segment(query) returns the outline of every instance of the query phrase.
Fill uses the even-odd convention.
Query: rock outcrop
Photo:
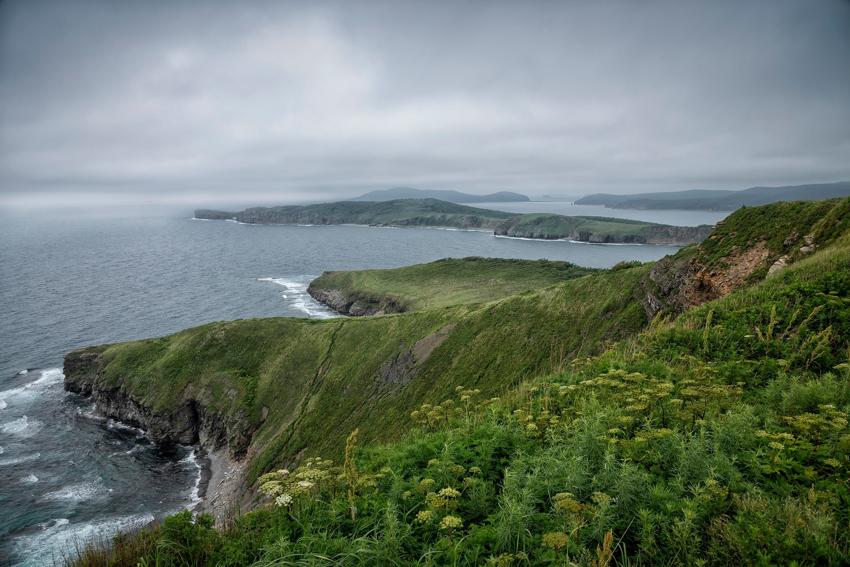
[[[339,289],[322,289],[315,287],[311,283],[307,291],[314,299],[343,315],[354,316],[361,316],[380,315],[406,312],[407,308],[400,302],[391,297],[387,296],[376,298],[355,294],[348,293]]]
[[[171,409],[158,410],[105,378],[103,373],[104,363],[99,352],[88,350],[77,350],[66,355],[64,361],[64,386],[66,390],[91,398],[100,414],[146,431],[151,440],[158,444],[196,445],[207,455],[212,466],[205,476],[208,480],[202,509],[211,512],[219,519],[224,518],[248,492],[244,484],[244,460],[254,432],[240,420],[227,419],[210,410],[188,390],[179,404]]]

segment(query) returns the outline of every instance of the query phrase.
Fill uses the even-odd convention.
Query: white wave
[[[15,388],[8,389],[0,392],[0,409],[4,409],[10,401],[30,398],[63,380],[64,376],[62,369],[56,368],[42,370],[38,378],[32,381]],[[20,371],[19,375],[25,374],[29,371]]]
[[[28,369],[24,369],[20,371],[19,370],[18,375],[26,375],[29,371]]]
[[[601,246],[648,246],[644,243],[608,243],[590,242],[584,241],[568,240],[569,243],[576,244],[594,245]]]
[[[5,450],[1,445],[0,447],[0,455],[2,455],[5,451]]]
[[[149,512],[126,516],[117,516],[90,523],[71,523],[67,518],[61,518],[40,524],[41,531],[16,538],[13,543],[17,555],[26,558],[26,564],[41,565],[64,564],[63,559],[94,541],[109,541],[114,534],[144,527],[155,519]]]
[[[35,419],[31,420],[25,415],[20,418],[3,424],[0,429],[3,433],[14,435],[21,437],[30,437],[39,431],[42,427],[42,423]]]
[[[102,499],[108,497],[109,490],[104,489],[101,478],[99,480],[74,484],[65,486],[58,490],[47,493],[41,498],[46,501],[60,501],[79,502],[98,499]]]
[[[313,276],[299,276],[300,279],[277,278],[269,277],[257,278],[257,281],[268,282],[284,287],[285,292],[281,294],[291,308],[306,314],[309,318],[322,319],[328,319],[338,317],[339,315],[312,298],[307,291],[309,281],[313,279]]]
[[[106,423],[108,429],[131,432],[136,434],[137,437],[145,436],[145,431],[139,428],[129,425],[120,422],[112,419],[107,419]]]
[[[197,459],[196,450],[192,449],[185,458],[181,459],[179,462],[189,469],[194,471],[196,475],[195,480],[189,494],[189,503],[186,508],[192,509],[202,502],[202,498],[199,496],[200,492],[200,487],[202,476],[202,468]]]
[[[36,475],[32,474],[30,474],[20,480],[22,481],[20,482],[27,484],[32,484],[36,483],[40,480],[39,479]]]
[[[42,455],[38,452],[18,457],[0,460],[0,466],[10,466],[26,462],[37,460]]]

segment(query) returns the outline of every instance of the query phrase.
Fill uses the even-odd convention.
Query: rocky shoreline
[[[218,524],[225,521],[238,511],[247,493],[245,452],[250,439],[250,432],[234,432],[232,425],[225,423],[196,400],[189,398],[175,412],[154,411],[122,388],[107,384],[101,375],[102,363],[99,352],[79,349],[66,355],[64,362],[64,389],[90,398],[95,404],[98,412],[104,416],[143,430],[154,443],[192,445],[200,452],[201,477],[198,494],[202,501],[193,511],[213,514]]]

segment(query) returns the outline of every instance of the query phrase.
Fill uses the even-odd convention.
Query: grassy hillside
[[[460,381],[495,396],[522,381],[559,367],[575,355],[598,351],[604,343],[634,333],[645,324],[645,314],[634,297],[646,267],[636,267],[574,279],[557,286],[484,304],[450,307],[392,316],[324,321],[282,318],[214,323],[161,338],[95,348],[100,360],[96,386],[103,389],[120,388],[155,412],[166,415],[179,413],[190,398],[227,424],[228,440],[238,439],[254,432],[249,452],[253,477],[271,467],[289,465],[296,456],[339,453],[344,439],[338,434],[360,426],[364,439],[387,439],[397,436],[412,424],[408,413],[423,402],[442,400]]]
[[[567,239],[585,242],[608,243],[631,243],[674,244],[681,245],[701,242],[712,231],[710,226],[690,227],[676,227],[633,220],[598,217],[567,216],[552,214],[535,214],[522,215],[506,220],[495,229],[495,234],[514,237],[549,239]]]
[[[492,228],[502,221],[511,217],[512,213],[483,209],[435,199],[397,199],[381,202],[338,202],[299,206],[259,207],[233,213],[217,211],[199,210],[194,213],[196,218],[222,219],[227,218],[251,224],[350,224],[408,226],[433,226],[467,228]]]
[[[541,289],[569,279],[583,276],[598,271],[563,262],[540,260],[519,260],[471,257],[460,259],[445,259],[434,262],[394,269],[327,272],[311,282],[308,290],[312,296],[343,313],[355,315],[400,312],[486,302],[534,289]]]
[[[169,519],[164,525],[123,541],[111,553],[117,564],[134,564],[140,557],[150,564],[327,564],[660,565],[838,565],[850,562],[850,424],[850,235],[845,235],[760,283],[694,309],[671,323],[658,322],[643,332],[588,356],[570,357],[569,363],[516,365],[544,335],[527,335],[545,323],[559,340],[573,341],[575,332],[589,332],[598,347],[598,327],[617,317],[612,329],[635,323],[610,288],[634,286],[644,268],[605,272],[465,312],[459,307],[396,316],[333,322],[339,333],[364,333],[368,327],[390,321],[397,325],[456,310],[465,331],[452,354],[488,345],[477,357],[447,360],[426,380],[415,380],[418,396],[399,395],[399,408],[375,405],[371,415],[385,428],[403,413],[420,428],[390,444],[375,444],[376,432],[367,421],[343,420],[335,424],[338,436],[362,427],[336,466],[324,460],[305,460],[297,469],[266,475],[260,485],[270,498],[268,507],[243,516],[221,533],[186,514]],[[322,456],[341,457],[341,444],[324,443],[310,432],[301,437]],[[489,400],[495,380],[502,386],[501,400]],[[511,337],[511,341],[478,337],[486,331]],[[335,411],[330,403],[315,409],[324,416]],[[500,352],[512,342],[525,342],[521,349]],[[571,331],[558,326],[561,319],[571,321]],[[528,317],[527,328],[510,322]],[[105,559],[93,551],[90,565]],[[178,345],[180,334],[165,341]]]

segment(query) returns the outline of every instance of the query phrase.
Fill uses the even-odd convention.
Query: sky
[[[845,0],[579,1],[262,1],[0,0],[0,206],[121,203],[262,204],[343,199],[374,189],[407,186],[485,193],[508,190],[535,196],[712,188],[729,189],[850,179],[850,2]]]

